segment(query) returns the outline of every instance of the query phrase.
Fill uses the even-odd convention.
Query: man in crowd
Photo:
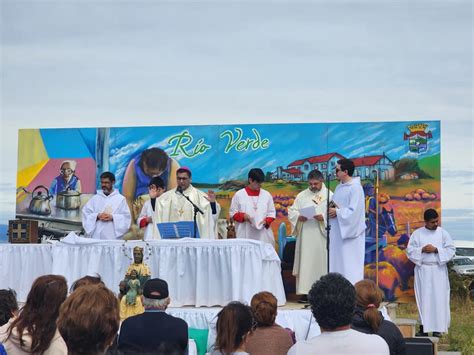
[[[82,209],[82,223],[86,234],[96,239],[119,239],[127,232],[130,227],[131,219],[130,211],[124,197],[113,186],[115,182],[115,177],[113,173],[109,172],[105,172],[100,175],[101,186],[101,190],[97,191],[97,194],[90,199]]]
[[[321,334],[307,341],[298,341],[289,350],[288,355],[311,354],[351,354],[380,355],[389,354],[389,349],[387,344],[382,337],[374,334],[365,334],[351,329],[351,323],[354,311],[356,299],[355,289],[351,283],[341,275],[336,273],[329,273],[313,284],[308,296],[312,312],[321,330]]]
[[[330,224],[331,228],[330,233],[330,251],[329,256],[330,260],[329,271],[340,273],[345,277],[353,284],[363,279],[364,260],[365,254],[365,231],[366,227],[365,220],[364,195],[363,189],[360,182],[360,177],[353,177],[354,169],[354,163],[348,159],[342,159],[337,162],[335,171],[337,180],[341,183],[336,188],[332,199],[333,205],[329,210]]]
[[[293,234],[297,239],[293,272],[296,277],[296,294],[300,294],[306,296],[311,287],[314,282],[327,273],[326,225],[327,218],[326,217],[328,190],[324,183],[324,176],[319,170],[313,170],[308,175],[308,188],[297,195],[292,206],[288,210],[288,217],[293,229]],[[307,217],[301,214],[302,209],[309,209],[314,211],[313,216]],[[329,191],[329,201],[332,197],[332,192]]]
[[[144,286],[143,293],[143,304],[145,308],[145,313],[127,318],[122,324],[118,341],[118,349],[127,352],[149,352],[170,353],[178,349],[182,352],[186,350],[188,345],[188,327],[186,322],[182,319],[174,317],[165,313],[166,309],[170,302],[168,287],[166,281],[156,278],[147,281]]]
[[[433,336],[439,337],[442,333],[447,333],[450,322],[450,286],[448,276],[447,264],[453,257],[455,253],[455,247],[453,241],[447,231],[439,226],[439,216],[436,210],[432,209],[427,209],[424,213],[425,226],[414,231],[410,238],[407,249],[407,254],[409,258],[415,265],[415,295],[421,321],[420,332],[416,335],[427,336],[427,332],[433,332]]]
[[[252,168],[248,174],[248,185],[243,189],[236,192],[232,199],[229,213],[231,218],[236,222],[235,229],[237,238],[254,239],[266,242],[275,245],[274,237],[270,226],[275,218],[276,214],[272,196],[269,192],[261,188],[261,185],[264,180],[264,174],[262,170],[258,168]]]
[[[140,214],[138,218],[137,222],[140,228],[144,230],[144,240],[161,239],[160,235],[156,225],[157,223],[157,216],[156,210],[157,200],[165,191],[164,181],[158,176],[152,178],[149,183],[148,190],[149,196],[150,198],[145,202],[143,206]]]
[[[210,189],[206,194],[191,185],[192,179],[192,174],[190,169],[186,167],[180,167],[176,173],[177,187],[166,192],[157,201],[157,222],[168,222],[193,221],[194,213],[194,206],[184,197],[187,196],[204,214],[197,213],[196,223],[200,238],[209,239],[217,239],[217,220],[220,211],[220,207],[216,200],[216,194]]]

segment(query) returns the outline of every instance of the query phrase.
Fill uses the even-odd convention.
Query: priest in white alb
[[[236,238],[252,239],[267,242],[275,246],[274,236],[270,226],[275,218],[276,213],[272,195],[267,191],[261,188],[261,185],[264,180],[264,174],[262,170],[258,168],[252,168],[248,174],[248,185],[243,189],[236,192],[232,199],[229,213],[231,218],[235,221]]]
[[[186,195],[204,214],[198,212],[196,216],[196,223],[200,238],[205,239],[217,239],[217,221],[220,211],[220,207],[216,200],[215,194],[212,190],[208,190],[207,194],[192,186],[192,171],[187,167],[181,167],[176,171],[177,183],[177,187],[166,192],[157,199],[156,216],[158,223],[187,221],[188,222],[194,222],[194,206],[186,199]]]
[[[366,230],[365,217],[364,194],[359,177],[353,177],[355,167],[353,162],[348,159],[342,159],[337,161],[335,172],[337,180],[340,182],[336,188],[332,198],[333,206],[329,209],[330,233],[329,272],[339,272],[353,284],[364,278],[365,238],[365,228]]]
[[[447,231],[438,226],[439,216],[435,209],[427,209],[424,213],[425,226],[414,231],[410,238],[407,249],[407,254],[409,258],[415,265],[415,282],[414,284],[416,300],[421,321],[420,331],[418,335],[426,336],[428,332],[433,332],[433,336],[439,336],[443,333],[447,333],[450,323],[450,287],[448,275],[447,264],[453,257],[455,253],[455,247],[453,241]]]
[[[326,247],[327,199],[329,191],[329,201],[332,197],[332,192],[327,189],[324,183],[324,177],[322,173],[316,169],[308,173],[308,188],[299,193],[296,197],[293,204],[288,211],[288,218],[292,226],[292,235],[296,235],[296,241],[295,256],[293,270],[293,274],[296,278],[296,294],[301,295],[307,295],[313,283],[328,272],[327,267],[327,251]]]
[[[82,210],[82,221],[83,227],[87,235],[95,239],[113,240],[122,238],[125,233],[129,230],[131,222],[131,216],[130,211],[124,196],[119,193],[113,186],[115,182],[115,177],[113,173],[109,172],[105,172],[100,175],[101,188],[84,206]]]

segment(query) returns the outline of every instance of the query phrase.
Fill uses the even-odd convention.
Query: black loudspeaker
[[[429,338],[405,338],[406,348],[406,355],[434,355],[435,352],[434,345]]]

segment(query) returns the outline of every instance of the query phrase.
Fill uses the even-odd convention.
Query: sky
[[[443,223],[455,230],[458,237],[472,238],[474,217],[473,94],[473,6],[471,1],[382,1],[155,1],[43,1],[1,0],[1,78],[0,225],[14,218],[18,129],[54,127],[109,127],[216,124],[359,122],[437,120],[441,122],[441,151]]]

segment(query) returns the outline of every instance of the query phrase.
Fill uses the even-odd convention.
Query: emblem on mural
[[[428,151],[428,140],[432,138],[432,134],[431,131],[427,130],[428,124],[419,123],[407,126],[409,133],[404,133],[404,140],[409,140],[409,151],[418,154],[422,154]]]

